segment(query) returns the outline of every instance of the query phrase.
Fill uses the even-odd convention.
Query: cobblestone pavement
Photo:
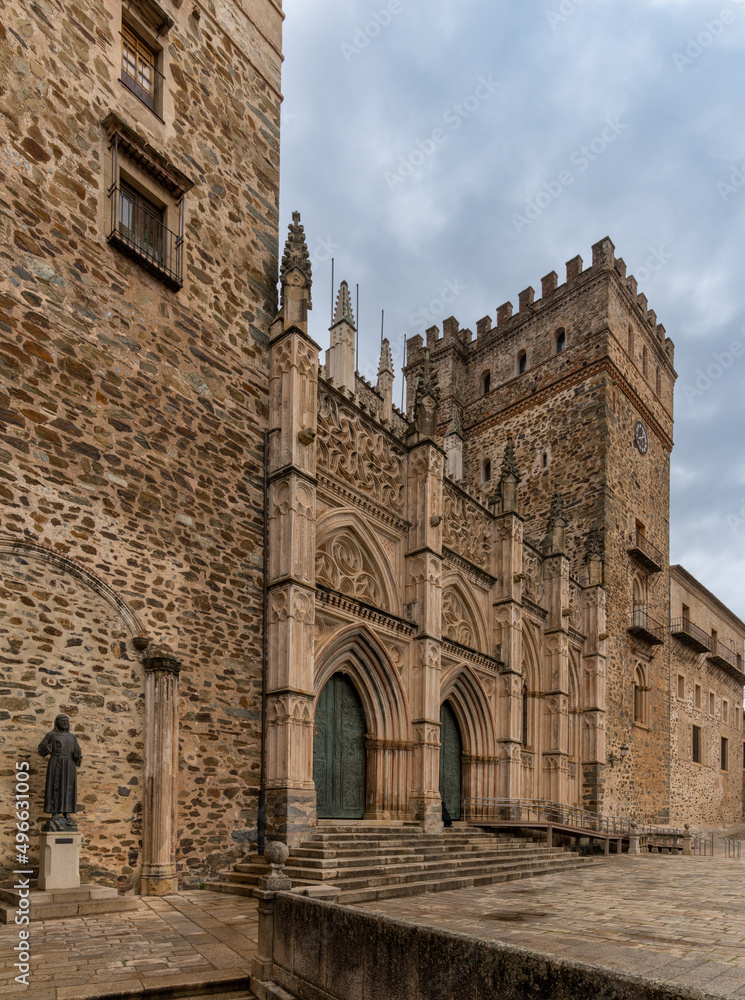
[[[745,997],[745,860],[653,856],[611,858],[568,873],[544,876],[487,887],[357,904],[361,908],[421,924],[491,939],[553,955],[575,959],[728,997]]]
[[[205,891],[191,891],[172,896],[141,898],[138,910],[117,914],[44,921],[30,924],[31,962],[30,987],[15,982],[13,946],[19,942],[15,925],[0,925],[0,996],[23,996],[25,1000],[75,1000],[117,992],[172,985],[199,985],[247,978],[257,942],[257,900]]]

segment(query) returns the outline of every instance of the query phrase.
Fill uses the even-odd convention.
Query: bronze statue
[[[51,756],[47,767],[44,812],[52,814],[50,820],[41,828],[45,831],[77,831],[77,826],[69,815],[77,811],[76,791],[77,779],[77,770],[82,760],[82,753],[76,737],[69,730],[69,717],[61,713],[55,718],[54,730],[46,734],[37,749],[41,756]]]

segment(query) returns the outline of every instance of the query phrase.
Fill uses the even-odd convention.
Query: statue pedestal
[[[82,841],[82,832],[40,832],[40,864],[38,882],[38,888],[43,891],[66,889],[76,889],[80,887],[80,849]]]

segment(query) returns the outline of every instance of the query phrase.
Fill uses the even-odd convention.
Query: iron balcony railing
[[[664,558],[662,552],[652,543],[637,529],[631,533],[627,547],[627,551],[650,570],[657,572],[662,570],[664,563]]]
[[[665,629],[664,625],[649,614],[646,609],[638,608],[632,611],[627,628],[628,632],[653,645],[664,644],[664,639]]]
[[[685,644],[699,652],[711,652],[711,636],[688,619],[684,617],[676,619],[670,621],[670,633]]]
[[[685,831],[676,829],[642,824],[627,816],[605,816],[579,808],[565,805],[548,800],[496,798],[464,798],[463,803],[464,816],[468,822],[477,825],[481,822],[526,824],[537,823],[549,823],[597,832],[610,836],[628,836],[631,832],[631,822],[636,823],[635,833],[641,836],[682,837]]]
[[[737,671],[741,669],[736,653],[720,641],[713,648],[709,658],[714,661],[723,661],[720,665],[726,665]]]
[[[181,288],[183,283],[183,235],[174,233],[163,224],[162,220],[142,206],[132,203],[130,199],[125,199],[126,210],[121,208],[122,196],[120,187],[115,185],[110,189],[111,207],[111,231],[107,240],[120,250],[140,263],[176,290]]]

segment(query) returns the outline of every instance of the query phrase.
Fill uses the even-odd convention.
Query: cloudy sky
[[[332,255],[337,279],[360,285],[360,370],[374,379],[379,351],[381,309],[399,366],[403,339],[452,314],[467,328],[502,304],[555,268],[563,281],[565,261],[579,253],[589,265],[592,243],[609,234],[676,345],[676,425],[672,475],[671,554],[745,619],[745,279],[745,0],[536,0],[530,4],[497,0],[286,0],[281,221],[283,234],[294,209],[301,211],[314,263],[313,336],[327,347]],[[442,311],[443,290],[457,300]]]

